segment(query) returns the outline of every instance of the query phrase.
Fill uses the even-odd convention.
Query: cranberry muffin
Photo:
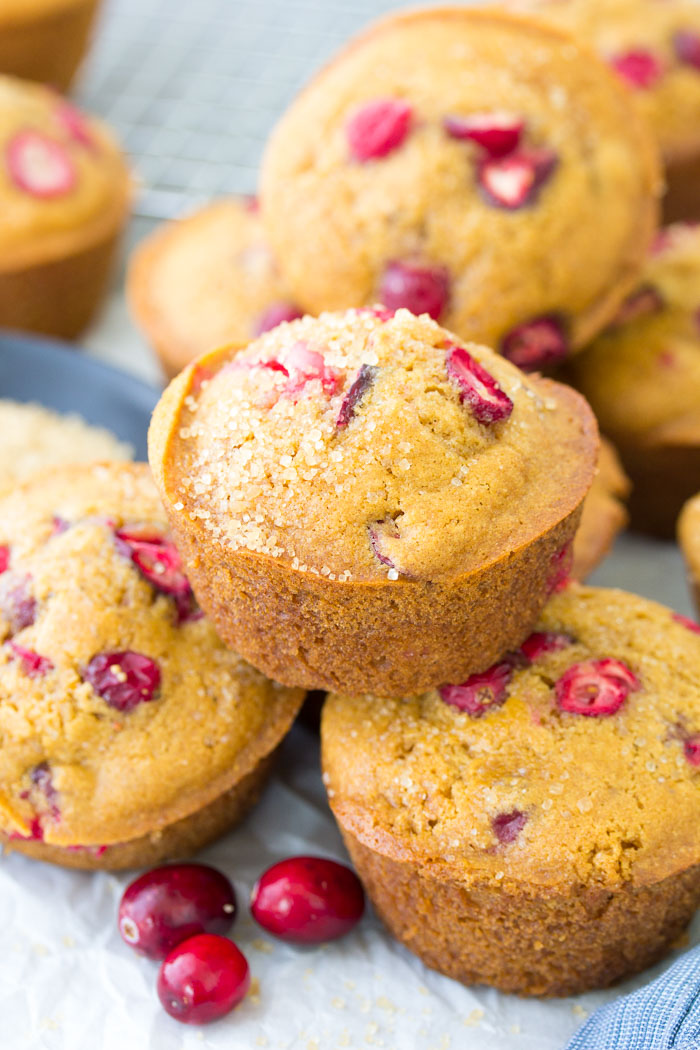
[[[376,909],[393,934],[430,967],[468,984],[486,984],[523,995],[572,995],[609,984],[662,958],[687,925],[700,900],[700,636],[666,608],[628,593],[572,586],[550,600],[533,635],[486,673],[415,696],[395,699],[333,694],[327,699],[322,718],[323,769],[330,804],[354,863]]]
[[[603,431],[614,443],[633,484],[630,505],[632,527],[660,536],[673,537],[678,514],[684,502],[697,491],[700,477],[700,239],[700,228],[679,224],[662,231],[636,290],[630,296],[613,324],[570,364],[569,377],[591,404]]]
[[[100,460],[131,460],[134,452],[129,445],[120,441],[108,430],[88,424],[80,417],[73,414],[63,415],[36,404],[0,399],[0,494],[4,494],[35,473],[48,468],[81,462],[94,462]]]
[[[60,468],[30,480],[0,502],[0,843],[30,856],[71,867],[110,869],[145,865],[197,849],[241,819],[257,797],[269,771],[272,754],[300,708],[304,694],[270,682],[224,645],[198,609],[167,531],[161,506],[145,464],[99,464]]]
[[[164,225],[147,238],[133,256],[129,268],[127,292],[134,318],[154,347],[168,376],[172,377],[200,354],[226,343],[246,344],[257,335],[281,323],[302,316],[286,287],[264,238],[255,198],[228,198],[214,203],[179,221]]]
[[[62,91],[67,91],[86,51],[98,6],[98,0],[0,0],[0,72],[48,84]]]
[[[598,443],[595,422],[587,404],[571,389],[537,377],[530,378],[487,348],[462,344],[428,317],[363,308],[290,322],[263,335],[242,351],[224,349],[198,359],[171,384],[155,410],[148,439],[152,468],[197,597],[226,641],[269,676],[290,685],[402,694],[407,683],[437,684],[448,666],[453,676],[482,669],[526,636],[553,586],[569,570],[570,545],[593,474]]]
[[[683,509],[678,522],[678,539],[685,558],[692,593],[699,612],[700,612],[700,494],[695,496],[687,502]],[[700,626],[696,629],[700,631]]]
[[[628,518],[625,502],[630,494],[631,486],[613,446],[609,441],[602,438],[596,473],[590,490],[584,502],[580,525],[574,540],[571,576],[577,580],[584,580],[608,555],[617,536],[627,526]]]
[[[691,0],[538,0],[512,0],[511,6],[517,10],[535,14],[571,32],[579,40],[592,46],[632,90],[641,111],[648,120],[658,140],[666,170],[667,186],[664,208],[666,222],[682,219],[700,219],[700,69],[700,6]]]
[[[516,364],[530,370],[555,363],[592,338],[613,315],[635,280],[655,226],[660,180],[655,142],[617,78],[560,30],[498,11],[456,7],[404,12],[379,22],[348,46],[306,88],[282,118],[270,139],[262,165],[261,207],[267,235],[297,302],[311,313],[375,302],[431,315],[461,337],[495,347]]]
[[[111,135],[102,124],[83,115],[49,88],[0,76],[0,326],[24,329],[72,338],[88,325],[104,295],[118,238],[129,214],[130,178],[125,161]]]

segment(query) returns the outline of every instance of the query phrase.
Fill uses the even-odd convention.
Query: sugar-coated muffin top
[[[680,156],[700,149],[700,6],[693,0],[511,0],[509,6],[516,10],[535,14],[558,26],[568,30],[580,41],[591,45],[634,92],[641,111],[650,122],[667,157]]]
[[[128,206],[130,181],[124,159],[112,137],[103,124],[83,114],[48,87],[0,75],[0,268],[12,268],[63,253],[74,237],[81,244],[113,227]]]
[[[700,227],[678,223],[662,231],[646,265],[639,285],[622,307],[617,320],[588,348],[571,362],[571,375],[575,384],[591,402],[603,431],[621,442],[630,437],[698,444],[700,434]]]
[[[379,852],[417,862],[426,873],[446,873],[467,885],[473,879],[522,884],[614,886],[627,879],[642,885],[700,863],[700,635],[694,625],[653,602],[618,591],[572,586],[549,602],[536,629],[520,650],[486,673],[417,697],[401,699],[331,695],[324,708],[322,726],[324,776],[331,805],[343,826]]]
[[[617,77],[562,31],[502,11],[457,7],[399,13],[376,24],[341,52],[296,99],[271,135],[261,173],[261,207],[267,235],[299,302],[311,312],[379,302],[428,313],[464,338],[496,347],[522,367],[552,363],[591,338],[610,317],[634,279],[653,232],[660,183],[653,140]]]
[[[0,493],[4,493],[36,472],[54,466],[102,460],[130,460],[134,453],[129,445],[120,441],[108,430],[89,424],[75,414],[62,415],[36,403],[22,403],[0,398]]]
[[[144,242],[132,260],[129,276],[129,296],[136,318],[156,345],[171,372],[177,372],[196,356],[226,343],[246,343],[262,331],[302,314],[294,303],[265,241],[255,199],[231,197],[211,204],[181,220],[162,227]]]
[[[105,464],[64,468],[40,475],[0,501],[0,830],[11,836],[39,838],[56,845],[107,845],[149,833],[204,806],[247,774],[277,743],[291,723],[304,694],[272,683],[223,645],[210,623],[199,613],[167,532],[163,512],[145,464]]]
[[[173,383],[156,410],[149,440],[153,471],[172,512],[199,521],[215,543],[280,559],[292,568],[339,580],[369,581],[452,578],[489,562],[507,550],[515,550],[572,512],[591,484],[597,445],[595,422],[585,402],[560,385],[526,375],[487,348],[462,344],[428,317],[361,309],[293,321],[263,335],[240,354],[222,352],[203,358]]]
[[[627,524],[628,517],[624,502],[630,493],[631,485],[624,471],[614,448],[609,441],[602,438],[596,472],[591,488],[584,502],[580,524],[573,543],[573,562],[571,574],[575,580],[584,580],[592,572],[609,551],[616,536]]]
[[[700,492],[686,503],[679,518],[678,529],[679,541],[689,569],[691,581],[697,590],[700,586]],[[700,597],[700,589],[698,593]]]

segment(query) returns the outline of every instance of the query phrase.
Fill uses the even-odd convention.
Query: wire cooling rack
[[[131,157],[141,184],[135,213],[148,219],[168,219],[224,193],[254,192],[262,148],[273,123],[305,80],[343,41],[367,22],[385,12],[405,5],[409,0],[153,0],[108,0],[77,95],[83,105],[111,123]]]

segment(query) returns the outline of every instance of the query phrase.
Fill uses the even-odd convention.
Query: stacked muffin
[[[248,313],[243,326],[262,335],[200,356],[171,383],[154,414],[148,441],[151,467],[198,601],[224,639],[260,670],[287,686],[329,690],[322,725],[323,766],[330,804],[366,888],[390,930],[430,965],[461,980],[528,994],[569,994],[608,983],[647,965],[667,951],[700,903],[698,760],[700,745],[700,639],[692,624],[639,597],[570,585],[572,542],[597,461],[597,429],[587,403],[568,387],[524,371],[559,362],[626,311],[653,233],[659,184],[649,133],[616,76],[563,33],[500,13],[445,9],[403,14],[377,24],[340,54],[283,117],[267,152],[262,179],[262,220],[287,285],[280,286],[284,309],[352,308],[286,321],[268,332]],[[625,478],[608,458],[598,481],[601,514],[619,521],[610,504]],[[146,268],[131,293],[145,303]],[[160,314],[169,312],[161,282]],[[679,813],[671,833],[665,816]]]

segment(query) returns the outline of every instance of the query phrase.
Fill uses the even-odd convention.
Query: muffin
[[[665,220],[700,219],[700,69],[700,6],[691,0],[533,0],[511,0],[511,7],[539,16],[573,33],[577,39],[594,47],[633,91],[641,111],[648,120],[658,140],[666,170],[667,190],[663,204]]]
[[[596,473],[590,490],[584,502],[579,528],[574,539],[571,575],[575,580],[584,580],[608,555],[616,537],[626,526],[628,518],[625,502],[629,496],[631,487],[614,448],[609,441],[602,438]]]
[[[614,443],[634,486],[629,503],[632,527],[663,537],[674,536],[676,520],[683,503],[698,490],[700,475],[700,333],[698,309],[700,302],[700,228],[678,224],[662,232],[639,285],[624,304],[615,323],[570,363],[569,378],[590,402],[602,430]]]
[[[162,509],[145,464],[94,464],[60,468],[34,477],[0,502],[0,843],[30,856],[71,867],[111,869],[145,865],[194,851],[241,819],[255,801],[266,778],[274,750],[291,725],[304,694],[272,683],[225,647],[197,607],[166,528]]]
[[[48,84],[62,91],[67,91],[87,48],[98,5],[98,0],[0,0],[0,72]]]
[[[378,913],[393,934],[430,967],[468,984],[486,984],[523,995],[572,995],[609,984],[662,958],[687,925],[700,901],[700,637],[663,606],[622,592],[572,586],[553,598],[526,643],[484,674],[420,695],[399,699],[333,694],[325,704],[322,722],[323,769],[330,804],[351,856]]]
[[[129,214],[130,179],[126,164],[109,131],[100,123],[84,116],[48,88],[7,77],[0,79],[0,325],[72,338],[88,326],[105,292],[117,241]]]
[[[127,290],[133,316],[153,345],[168,376],[172,377],[200,354],[227,343],[245,344],[257,335],[282,322],[302,316],[290,295],[265,242],[255,199],[229,198],[211,204],[186,218],[160,227],[137,250],[130,263]]]
[[[611,318],[636,279],[655,226],[660,181],[655,144],[619,79],[559,30],[498,11],[458,7],[399,13],[370,27],[316,77],[282,117],[269,142],[262,165],[261,208],[267,236],[297,302],[310,313],[375,302],[429,314],[459,336],[497,348],[520,367],[530,370],[555,363],[586,342]]]
[[[0,494],[4,494],[36,472],[53,467],[82,462],[94,462],[100,460],[129,460],[133,458],[133,451],[128,444],[120,441],[108,430],[88,424],[80,417],[74,414],[63,415],[37,404],[0,399]]]
[[[456,677],[484,668],[527,635],[549,593],[569,568],[571,542],[595,466],[598,432],[587,404],[572,390],[540,377],[530,378],[487,348],[462,345],[427,316],[417,318],[405,310],[360,309],[282,324],[241,351],[223,349],[199,359],[172,382],[155,410],[148,439],[152,468],[197,597],[226,642],[267,675],[288,685],[396,694],[437,684],[447,672]]]
[[[687,566],[690,585],[697,608],[700,613],[700,493],[687,502],[680,516],[678,524],[678,538]],[[700,632],[700,625],[696,628]]]

